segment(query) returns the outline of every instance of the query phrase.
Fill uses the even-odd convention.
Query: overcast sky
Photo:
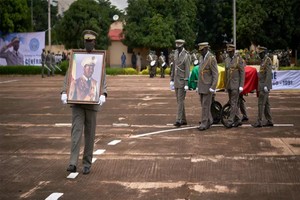
[[[127,0],[111,0],[109,1],[113,4],[111,5],[115,5],[118,9],[124,10],[125,7],[126,9],[127,5]]]

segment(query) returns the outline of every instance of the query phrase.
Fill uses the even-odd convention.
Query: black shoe
[[[240,121],[244,122],[249,120],[250,119],[246,116],[243,116],[242,120]]]
[[[177,122],[173,124],[174,126],[179,127],[182,125],[180,122]]]
[[[274,125],[272,122],[268,121],[261,126],[266,127],[273,127]]]
[[[200,131],[203,131],[207,129],[204,127],[200,127],[202,126],[198,127],[199,132]]]
[[[84,173],[82,174],[89,174],[90,172],[90,167],[84,167],[82,172]]]
[[[187,125],[187,122],[182,122],[181,125]]]
[[[235,121],[232,125],[232,127],[238,127],[242,125],[242,122],[238,121],[236,123]]]
[[[228,128],[232,128],[234,123],[228,123],[226,127],[226,128],[230,129]]]
[[[262,124],[258,122],[254,123],[256,124],[251,124],[252,127],[257,128],[261,128],[262,126]]]
[[[67,171],[72,172],[76,172],[76,166],[74,165],[69,165],[69,168],[68,166]]]

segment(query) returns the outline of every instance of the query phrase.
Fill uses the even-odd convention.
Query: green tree
[[[293,0],[270,1],[258,0],[238,0],[237,3],[237,40],[239,44],[243,47],[248,47],[252,43],[259,45],[266,46],[270,49],[284,49],[293,45],[292,39],[294,34],[299,26],[296,22],[296,14],[300,11],[295,12],[294,8],[298,6],[299,9],[299,1]]]
[[[115,8],[117,7],[112,6],[108,0],[98,0],[97,2],[94,0],[76,0],[64,14],[63,18],[58,22],[54,29],[57,35],[58,40],[64,44],[66,48],[81,48],[83,43],[82,34],[83,30],[89,29],[93,30],[98,33],[99,36],[97,37],[96,48],[99,49],[107,49],[110,42],[108,36],[109,27],[112,22],[112,15],[121,13]]]
[[[125,38],[124,43],[132,48],[137,47],[145,47],[157,49],[163,49],[173,47],[175,39],[185,39],[188,46],[193,46],[195,33],[195,21],[190,19],[194,19],[196,15],[196,7],[194,1],[195,0],[128,0],[128,4],[126,22],[124,29]]]
[[[0,0],[0,6],[1,10],[0,15],[0,29],[3,35],[4,34],[16,32],[25,32],[29,31],[31,27],[30,18],[30,10],[27,5],[24,1],[25,0]]]

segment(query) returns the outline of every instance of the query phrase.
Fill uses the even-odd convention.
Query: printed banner
[[[0,66],[14,65],[41,65],[41,57],[42,49],[45,48],[45,32],[32,32],[30,33],[14,33],[3,36],[0,37]]]
[[[296,89],[300,89],[300,70],[285,70],[281,71],[273,71],[272,76],[273,74],[272,81],[272,90],[281,90]]]

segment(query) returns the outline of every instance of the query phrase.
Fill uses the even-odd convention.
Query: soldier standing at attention
[[[245,67],[243,60],[239,55],[235,54],[235,46],[232,44],[228,44],[227,47],[227,51],[229,56],[225,59],[225,73],[224,84],[229,96],[229,100],[231,109],[230,110],[230,114],[227,127],[229,128],[236,127],[242,125],[240,118],[238,117],[239,109],[238,101],[239,99],[239,94],[243,91],[245,76],[244,66]]]
[[[72,119],[71,142],[71,151],[69,165],[66,171],[73,172],[77,172],[78,157],[79,157],[82,134],[84,131],[84,149],[82,163],[83,161],[83,174],[89,174],[91,169],[93,154],[94,144],[97,116],[97,112],[99,109],[99,105],[103,105],[106,100],[107,94],[106,87],[107,89],[106,80],[106,75],[105,72],[101,83],[103,93],[100,95],[98,104],[75,104],[71,105],[72,109]],[[82,33],[84,34],[85,48],[88,54],[93,52],[95,44],[97,33],[91,30],[87,30]],[[66,92],[68,80],[68,76],[66,75],[61,95],[61,99],[62,103],[66,104],[68,98]],[[84,63],[89,63],[88,61]]]
[[[54,76],[54,69],[51,64],[52,63],[52,59],[50,50],[48,50],[48,52],[46,56],[46,64],[49,69],[51,69],[52,72],[52,76]],[[48,76],[50,76],[50,72],[48,72]]]
[[[270,110],[269,95],[270,89],[272,89],[272,62],[270,58],[268,57],[267,52],[267,48],[265,47],[258,47],[258,50],[259,56],[262,60],[260,65],[260,69],[258,75],[258,90],[259,94],[258,101],[258,117],[257,122],[251,125],[256,128],[264,126],[273,126],[273,124]],[[266,123],[262,124],[263,117],[263,113],[264,114],[266,121],[267,119]]]
[[[42,78],[44,78],[44,69],[45,67],[46,53],[44,48],[42,51],[41,57],[42,71]]]
[[[161,54],[159,57],[159,61],[161,76],[161,78],[165,78],[165,69],[167,66],[166,61],[164,60],[166,60],[164,55],[162,51]]]
[[[210,127],[213,122],[211,111],[212,95],[216,92],[216,88],[218,80],[218,71],[217,62],[215,56],[207,50],[209,46],[208,42],[198,43],[201,54],[199,64],[199,69],[198,92],[200,96],[200,101],[202,109],[202,117],[200,126],[198,129],[199,131],[203,131],[210,128]]]
[[[170,83],[171,89],[174,85],[177,102],[177,112],[176,121],[173,126],[179,127],[182,125],[187,125],[184,102],[186,94],[186,92],[188,89],[188,80],[190,72],[190,59],[189,54],[185,49],[183,46],[185,42],[184,40],[180,39],[179,39],[175,41],[176,47],[176,49],[174,55],[174,67],[172,68],[171,75],[171,79]]]

